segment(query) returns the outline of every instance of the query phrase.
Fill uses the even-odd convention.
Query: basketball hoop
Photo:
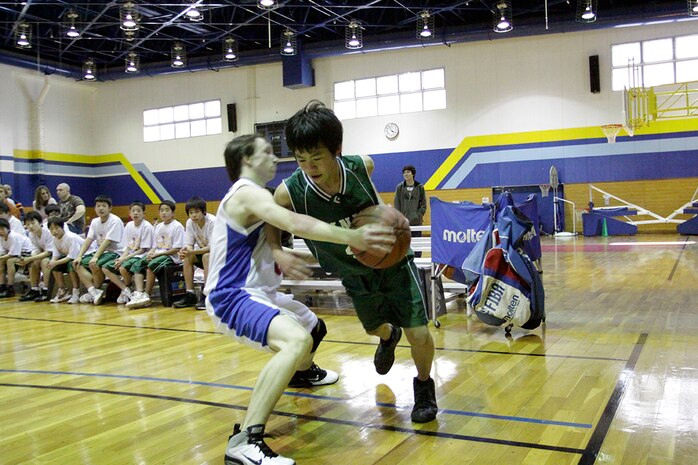
[[[541,191],[541,195],[544,197],[546,197],[550,194],[549,193],[551,186],[550,184],[540,184],[539,187]]]
[[[620,124],[609,124],[601,126],[602,130],[606,136],[609,143],[615,143],[617,134],[621,131],[622,125]]]

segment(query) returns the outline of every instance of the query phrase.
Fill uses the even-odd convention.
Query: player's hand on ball
[[[385,254],[390,252],[396,239],[395,233],[393,227],[376,224],[367,224],[355,230],[360,233],[355,241],[352,241],[349,245],[359,250],[377,254]]]

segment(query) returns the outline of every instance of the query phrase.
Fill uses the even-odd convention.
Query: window
[[[221,104],[220,100],[208,101],[147,110],[143,111],[143,136],[144,142],[150,142],[195,137],[222,133]]]
[[[649,87],[661,85],[693,81],[698,80],[698,34],[680,37],[660,39],[614,45],[611,50],[612,66],[612,90],[616,91],[636,87]]]
[[[370,78],[339,82],[334,84],[334,113],[342,120],[367,117],[442,109],[446,108],[445,74],[443,68],[420,71]]]

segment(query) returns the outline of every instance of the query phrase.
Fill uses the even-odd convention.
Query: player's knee
[[[405,334],[411,346],[425,346],[433,343],[432,337],[426,325],[412,328],[404,328]]]
[[[310,334],[312,339],[312,347],[310,351],[312,353],[316,352],[319,345],[324,338],[327,333],[326,324],[322,319],[318,318],[318,322],[313,329]]]

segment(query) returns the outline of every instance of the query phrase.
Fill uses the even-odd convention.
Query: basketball
[[[384,269],[393,266],[405,257],[410,246],[411,240],[411,232],[409,226],[409,222],[399,211],[392,207],[385,205],[374,205],[364,209],[353,218],[351,225],[352,228],[358,228],[367,224],[379,224],[393,227],[396,240],[390,252],[379,255],[375,255],[366,251],[362,251],[352,248],[352,251],[359,262],[371,268],[378,269]]]

